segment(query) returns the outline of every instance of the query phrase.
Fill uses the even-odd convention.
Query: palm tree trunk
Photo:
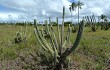
[[[71,25],[72,23],[72,10],[71,12]]]
[[[78,25],[79,23],[79,5],[78,7]]]

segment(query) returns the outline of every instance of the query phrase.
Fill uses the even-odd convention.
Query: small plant
[[[75,33],[78,31],[78,25],[74,24],[72,28],[72,32]]]
[[[17,32],[16,35],[15,39],[13,40],[15,40],[15,44],[18,44],[22,42],[22,37],[20,32]]]
[[[23,33],[22,28],[21,26],[21,32],[17,32],[15,38],[14,39],[14,43],[17,44],[21,43],[22,42],[26,42],[28,38],[29,38],[31,34],[27,35],[27,26],[25,26],[25,31]]]

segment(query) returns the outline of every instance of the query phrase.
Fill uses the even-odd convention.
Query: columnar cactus
[[[110,27],[108,22],[102,22],[101,25],[101,30],[108,30]]]
[[[40,44],[42,48],[46,51],[51,54],[51,56],[54,60],[53,59],[55,70],[62,70],[64,67],[65,62],[64,64],[64,62],[69,55],[76,49],[80,41],[82,35],[84,23],[84,19],[79,25],[79,28],[75,42],[74,41],[73,45],[71,44],[70,39],[70,33],[71,29],[69,24],[68,29],[68,31],[66,36],[66,40],[64,37],[64,19],[65,11],[65,7],[63,7],[63,17],[61,18],[63,18],[62,22],[62,26],[60,28],[58,22],[58,17],[57,20],[57,28],[58,32],[59,36],[58,34],[59,38],[58,36],[57,38],[54,32],[53,27],[50,27],[48,31],[49,37],[50,35],[49,40],[51,41],[47,41],[46,38],[45,39],[39,30],[38,25],[36,20],[34,20],[34,30],[36,38]],[[67,47],[67,43],[68,45],[70,47]],[[48,25],[47,26],[48,28]]]
[[[61,43],[60,48],[60,52],[59,52],[61,56],[63,50],[63,46],[64,34],[64,23],[65,11],[65,7],[63,7],[63,13],[62,20],[63,18],[62,22],[61,33]]]
[[[98,26],[96,24],[96,20],[94,14],[91,16],[85,16],[86,24],[86,26],[90,26],[92,31],[95,32],[97,30]]]
[[[25,31],[22,31],[22,27],[21,26],[21,31],[17,32],[15,38],[14,39],[14,43],[17,44],[21,43],[22,42],[26,42],[30,36],[31,34],[31,32],[28,36],[27,33],[27,26],[25,24]]]
[[[106,21],[104,30],[108,30],[110,27],[108,23]]]

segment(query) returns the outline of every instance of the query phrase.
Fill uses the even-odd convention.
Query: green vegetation
[[[49,23],[46,19],[45,22],[45,24],[40,24],[36,21],[38,20],[34,20],[34,24],[31,23],[33,22],[17,22],[16,24],[10,23],[12,24],[6,23],[1,23],[0,28],[0,70],[46,70],[109,70],[110,68],[110,22],[108,22],[107,18],[105,15],[101,15],[100,19],[102,20],[97,22],[94,14],[91,16],[87,16],[83,17],[82,22],[81,20],[79,24],[79,9],[83,3],[79,2],[77,3],[79,4],[72,3],[72,5],[70,5],[70,9],[71,15],[72,17],[72,13],[71,10],[73,10],[77,8],[78,6],[78,24],[72,24],[72,19],[71,22],[64,22],[65,18],[65,7],[63,7],[63,9],[62,24],[59,25],[58,21],[58,17],[56,18],[56,22],[52,22],[50,16],[49,19]]]
[[[26,69],[26,70],[31,68],[31,69],[35,68],[35,69],[39,68],[38,69],[42,68],[40,69],[46,68],[44,64],[45,63],[49,64],[46,62],[49,60],[51,60],[47,58],[51,55],[46,55],[48,56],[44,57],[44,53],[45,55],[49,53],[44,52],[46,51],[40,51],[44,49],[42,49],[39,44],[36,40],[33,29],[33,26],[27,26],[27,30],[29,30],[27,34],[28,35],[29,35],[31,31],[31,35],[29,39],[28,39],[26,43],[16,44],[13,43],[14,39],[15,35],[16,37],[16,32],[20,31],[22,27],[23,30],[25,30],[25,26],[16,26],[8,25],[3,25],[5,26],[0,26],[0,60],[1,58],[0,64],[2,67],[2,69],[1,70],[8,67],[7,64],[10,64],[10,70],[15,69]],[[72,69],[81,70],[100,70],[104,70],[108,68],[109,67],[110,55],[110,30],[101,30],[100,27],[94,32],[91,31],[90,27],[85,27],[84,30],[84,32],[80,43],[78,47],[73,54],[70,55],[72,56],[68,58],[71,59],[71,63],[69,65],[74,68]],[[76,36],[76,33],[71,33],[70,36],[70,41],[74,41]],[[27,60],[31,62],[27,64],[22,60],[20,59],[24,57],[26,61]],[[55,34],[58,35],[57,28],[56,26],[53,26],[54,31],[55,29]],[[65,27],[64,31],[64,35],[66,35],[67,31],[67,27]],[[37,57],[33,59],[37,62],[34,61],[33,65],[32,64],[33,60],[31,57]],[[39,26],[40,30],[42,28],[45,28],[45,26]],[[37,65],[41,64],[43,65],[39,66],[38,67]],[[17,66],[17,61],[19,61],[18,64]],[[43,60],[40,59],[44,58],[43,59]],[[49,65],[51,66],[50,63]]]
[[[1,59],[0,64],[2,67],[2,69],[1,70],[8,67],[7,64],[7,63],[10,64],[10,70],[14,69],[18,69],[17,68],[22,70],[23,69],[30,69],[30,66],[33,70],[33,68],[40,69],[40,68],[41,67],[41,69],[46,68],[43,64],[48,62],[46,61],[51,60],[47,58],[51,55],[47,55],[45,58],[43,54],[49,54],[44,51],[40,51],[44,49],[42,49],[39,44],[36,40],[33,29],[33,26],[27,26],[27,30],[29,30],[29,32],[26,34],[30,34],[30,30],[31,30],[31,35],[29,39],[28,38],[27,43],[15,44],[13,43],[16,32],[18,32],[21,28],[21,26],[3,25],[5,26],[0,26],[0,59]],[[90,28],[89,27],[85,27],[84,30],[84,32],[80,43],[78,47],[73,54],[70,55],[72,56],[68,58],[72,60],[71,61],[70,66],[77,70],[95,70],[104,70],[108,68],[109,67],[110,55],[110,30],[104,31],[106,30],[100,30],[100,28],[98,28],[96,32],[92,32]],[[70,41],[74,41],[76,36],[76,33],[71,33],[70,36]],[[21,58],[23,58],[24,56],[25,60],[29,60],[30,61],[30,64],[26,64]],[[57,28],[58,27],[54,26],[53,27],[55,31],[55,34],[58,35]],[[36,62],[34,60],[34,62],[32,66],[31,63],[32,64],[31,62],[33,62],[32,56],[34,56],[33,57],[36,56],[36,60],[35,57],[34,59]],[[67,27],[65,27],[64,33],[66,36],[67,31]],[[25,28],[26,27],[22,26],[23,30],[25,30]],[[39,26],[40,29],[45,26]],[[37,65],[42,64],[40,67],[39,65],[38,67]],[[18,64],[17,66],[17,61],[19,61]],[[31,53],[33,55],[31,56]],[[43,60],[40,59],[44,58],[43,59]],[[34,64],[36,66],[33,66]]]

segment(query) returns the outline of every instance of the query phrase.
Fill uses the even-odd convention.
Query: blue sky
[[[6,7],[2,5],[0,5],[0,12],[8,13],[11,12],[20,12],[20,10],[17,10],[12,8]]]
[[[0,11],[2,12],[11,10],[9,9],[8,8],[1,5],[0,6]]]
[[[70,16],[69,5],[73,2],[77,2],[77,0],[0,0],[0,19],[1,17],[0,21],[33,21],[33,19],[37,19],[39,21],[43,21],[47,19],[49,18],[47,17],[51,17],[53,21],[55,21],[55,17],[59,17],[60,22],[62,19],[61,20],[62,14],[62,7],[65,6],[66,10],[66,12],[65,21],[69,21],[72,19],[70,18],[71,14]],[[96,16],[101,16],[99,15],[104,14],[108,16],[109,19],[110,17],[110,13],[109,15],[110,9],[109,11],[110,7],[110,0],[102,0],[104,1],[98,0],[79,0],[84,3],[84,7],[83,5],[82,8],[80,11],[80,21],[82,17],[87,15],[91,15],[93,12],[95,15]],[[73,22],[77,22],[77,8],[75,12],[73,12]]]
[[[77,0],[70,0],[68,1],[72,3],[73,2],[77,2]]]

